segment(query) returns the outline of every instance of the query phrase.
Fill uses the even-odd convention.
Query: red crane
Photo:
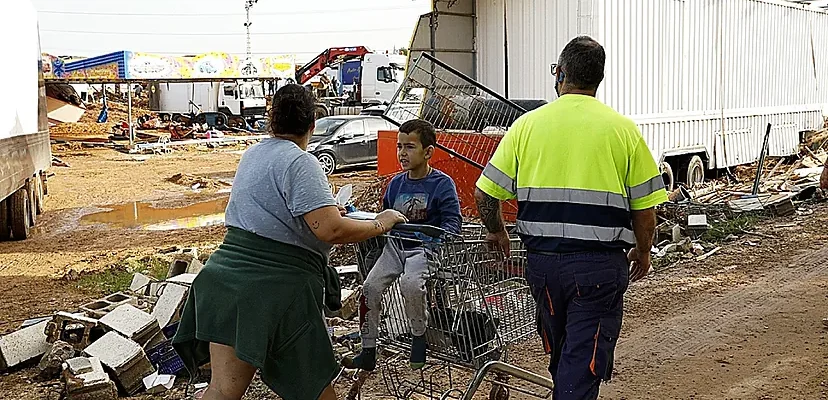
[[[372,52],[362,45],[356,47],[342,47],[330,48],[322,52],[311,61],[296,70],[296,82],[302,85],[317,75],[327,67],[336,64],[341,63],[356,58],[360,58]]]

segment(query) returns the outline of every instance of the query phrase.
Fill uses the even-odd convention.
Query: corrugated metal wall
[[[770,144],[770,154],[791,154],[796,148],[797,135],[800,130],[817,128],[821,123],[821,108],[828,105],[828,14],[773,0],[522,0],[508,2],[506,15],[509,49],[509,97],[555,99],[554,81],[549,68],[567,42],[579,34],[590,34],[605,46],[608,55],[605,80],[599,92],[600,99],[638,123],[656,157],[702,149],[710,156],[711,166],[725,167],[752,161],[757,157],[767,122],[776,124]],[[477,0],[478,28],[478,78],[485,84],[504,94],[503,12],[504,0]]]

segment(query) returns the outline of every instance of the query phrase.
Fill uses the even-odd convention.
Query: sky
[[[202,53],[214,51],[242,54],[246,52],[245,15],[245,0],[31,0],[38,11],[42,51],[54,55],[93,56],[121,50],[177,55]],[[259,0],[251,9],[251,49],[255,55],[296,54],[298,61],[307,61],[328,47],[349,46],[366,46],[376,51],[407,47],[419,14],[430,12],[430,0],[315,0],[311,1]]]

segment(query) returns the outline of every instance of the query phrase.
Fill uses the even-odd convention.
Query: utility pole
[[[252,58],[251,40],[250,27],[253,24],[250,20],[250,11],[253,5],[259,1],[257,0],[245,0],[246,21],[244,25],[246,29],[246,33],[247,47],[246,46],[247,58],[248,60]]]

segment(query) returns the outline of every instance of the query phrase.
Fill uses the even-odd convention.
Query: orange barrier
[[[474,196],[476,182],[482,171],[478,168],[442,150],[438,149],[431,161],[432,167],[444,172],[454,179],[460,200],[462,213],[466,216],[474,218],[478,217]],[[380,131],[378,137],[378,164],[377,168],[379,176],[387,176],[394,175],[402,171],[397,158],[397,131]],[[463,154],[462,149],[480,135],[479,133],[467,134],[443,134],[438,132],[437,137],[439,143],[450,149],[456,149],[461,154],[483,164],[492,156],[495,148],[490,149],[491,154],[478,154],[474,156]],[[503,211],[505,219],[509,222],[515,222],[517,210],[516,202],[512,201],[504,204]]]

